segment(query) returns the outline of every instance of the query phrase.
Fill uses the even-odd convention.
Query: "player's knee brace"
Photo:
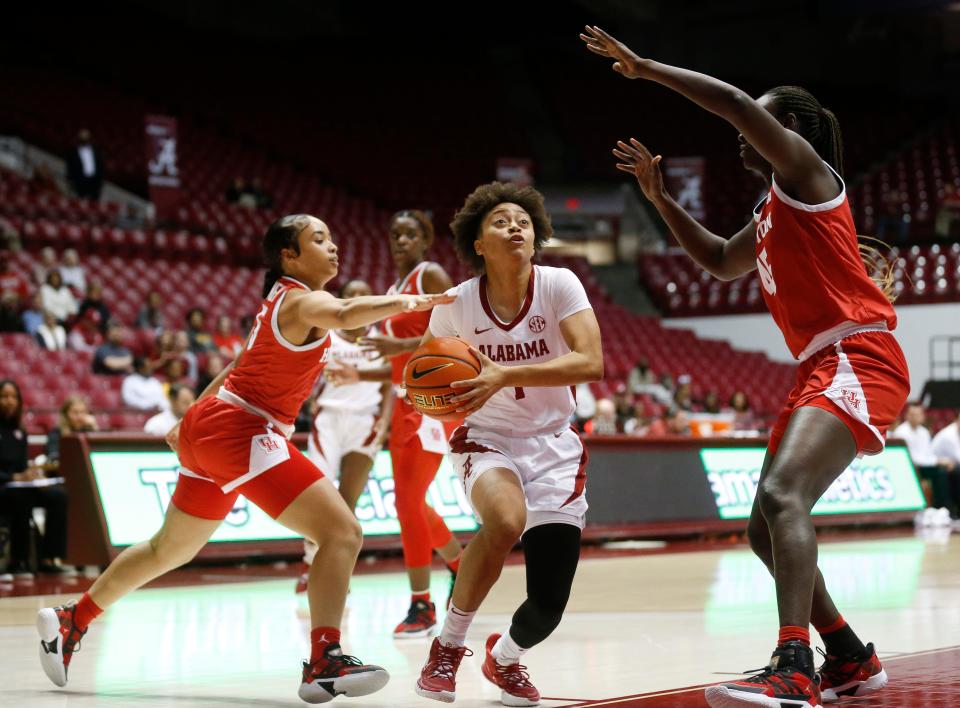
[[[529,648],[541,642],[553,632],[560,622],[568,600],[579,557],[581,529],[569,524],[546,524],[529,530],[522,538],[526,564],[527,586],[527,598],[514,615],[510,630],[511,637],[522,647]]]

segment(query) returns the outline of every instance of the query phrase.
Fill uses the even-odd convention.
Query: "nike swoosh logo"
[[[448,367],[454,365],[451,363],[448,363],[440,365],[427,369],[418,371],[415,366],[412,373],[412,377],[415,381],[429,374]]]
[[[489,331],[493,328],[480,329],[475,327],[475,334],[479,335]]]

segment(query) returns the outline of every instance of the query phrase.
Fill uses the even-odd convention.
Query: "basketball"
[[[458,392],[450,387],[451,383],[473,378],[480,372],[481,364],[475,355],[470,352],[468,343],[456,337],[440,337],[427,342],[415,351],[405,367],[403,380],[408,396],[414,408],[421,413],[442,421],[459,420],[463,415],[455,412],[459,404],[449,402]]]

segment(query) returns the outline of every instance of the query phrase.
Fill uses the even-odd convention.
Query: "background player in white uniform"
[[[574,385],[602,378],[603,362],[599,326],[580,281],[567,269],[533,266],[532,259],[553,232],[540,194],[531,188],[495,182],[475,189],[451,224],[459,257],[482,275],[453,288],[459,298],[449,306],[434,308],[426,337],[458,336],[471,344],[484,365],[478,377],[458,384],[465,422],[450,438],[451,459],[463,482],[468,496],[483,525],[464,551],[442,635],[435,640],[417,686],[419,695],[448,702],[455,698],[455,672],[466,650],[465,635],[475,612],[499,576],[505,559],[519,537],[523,543],[527,572],[527,598],[514,615],[508,632],[487,638],[483,675],[501,688],[504,705],[527,706],[539,703],[539,693],[518,661],[524,652],[550,635],[561,619],[576,569],[587,504],[584,494],[587,454],[576,432],[568,425],[575,408]]]
[[[318,408],[308,440],[307,456],[332,479],[338,480],[338,489],[351,511],[355,510],[357,502],[365,487],[376,454],[380,449],[388,427],[394,399],[391,383],[361,381],[344,385],[335,385],[323,376],[315,404]],[[330,335],[330,361],[342,365],[349,365],[361,371],[380,369],[386,364],[379,354],[357,342],[375,330],[365,327],[357,330],[331,330]],[[343,299],[372,295],[372,288],[363,280],[351,280],[342,287],[339,296]],[[318,548],[312,541],[304,539],[304,563],[308,569]],[[297,593],[306,591],[306,571],[297,582]]]

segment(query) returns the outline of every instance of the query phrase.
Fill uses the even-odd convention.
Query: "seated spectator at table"
[[[67,335],[64,328],[49,311],[45,311],[43,322],[37,332],[36,339],[42,347],[49,351],[61,351],[67,349]]]
[[[42,302],[44,310],[51,313],[61,324],[65,324],[67,320],[78,313],[78,304],[71,290],[63,282],[59,270],[53,269],[47,273],[46,281],[41,287]]]
[[[26,303],[30,295],[30,287],[26,278],[17,270],[13,268],[9,254],[6,252],[0,252],[0,297],[11,293],[16,295],[19,303]]]
[[[690,424],[685,411],[676,407],[666,410],[661,417],[651,422],[647,430],[646,437],[663,437],[686,436],[691,434]]]
[[[950,512],[955,519],[957,507],[960,507],[960,413],[958,418],[946,426],[933,437],[932,444],[932,449],[940,465],[948,471],[948,482],[950,486],[953,505]]]
[[[757,430],[759,426],[755,416],[751,409],[748,397],[744,391],[738,390],[731,397],[728,404],[728,408],[734,415],[733,430],[742,431],[746,431]]]
[[[185,318],[186,324],[186,332],[189,339],[189,349],[196,354],[206,352],[215,351],[217,348],[212,335],[206,328],[205,313],[202,308],[192,308],[187,314]]]
[[[907,408],[905,420],[891,432],[891,437],[902,439],[906,442],[910,456],[920,478],[929,484],[931,496],[931,505],[935,508],[948,508],[954,518],[958,514],[957,502],[950,485],[950,476],[960,461],[950,459],[948,446],[943,442],[949,437],[949,433],[942,438],[939,444],[944,450],[944,457],[939,456],[934,450],[933,439],[925,423],[925,409],[920,402],[910,402]],[[947,426],[942,433],[952,426]]]
[[[39,328],[43,323],[43,316],[42,295],[38,290],[31,299],[29,307],[23,311],[22,316],[23,331],[30,335],[35,337]]]
[[[691,384],[691,379],[689,375],[681,375],[678,379],[678,384],[673,396],[673,403],[675,407],[685,411],[694,411],[694,403]]]
[[[34,265],[33,271],[34,279],[37,285],[42,285],[46,282],[48,274],[51,270],[58,269],[59,265],[57,259],[56,251],[51,247],[47,246],[40,251],[40,261]]]
[[[31,543],[31,521],[35,508],[42,508],[45,512],[44,530],[38,551],[40,572],[62,573],[65,569],[60,560],[66,553],[66,531],[67,493],[61,485],[40,486],[45,476],[43,470],[28,461],[28,438],[22,427],[23,400],[19,387],[13,380],[0,380],[0,513],[10,519],[10,531],[11,567],[7,570],[12,579],[26,579],[33,576],[29,563],[29,551]]]
[[[87,287],[85,269],[80,263],[78,253],[74,248],[69,248],[64,251],[62,260],[59,269],[64,282],[68,286],[78,295],[87,291]]]
[[[196,386],[194,388],[198,397],[222,371],[226,364],[223,358],[217,354],[213,354],[208,357],[205,367],[198,377]]]
[[[68,153],[66,158],[67,180],[76,196],[84,199],[99,200],[103,182],[103,175],[102,164],[98,150],[94,147],[89,130],[83,129],[78,133],[76,145]]]
[[[0,332],[9,333],[24,332],[23,320],[19,298],[15,293],[7,292],[0,295]]]
[[[584,433],[587,435],[616,435],[623,429],[618,426],[616,403],[608,398],[604,398],[597,401],[597,406],[596,415],[584,425]]]
[[[189,386],[175,384],[170,387],[169,394],[169,407],[165,410],[150,418],[144,426],[144,433],[164,438],[170,430],[181,420],[190,406],[195,400],[194,392]]]
[[[717,391],[711,390],[705,394],[702,406],[703,408],[703,412],[713,414],[717,414],[721,412],[721,408]]]
[[[136,324],[137,328],[152,329],[158,336],[165,327],[165,322],[162,310],[162,298],[159,292],[152,291],[148,294],[146,302],[139,312],[137,317]]]
[[[134,357],[134,371],[125,378],[121,387],[121,397],[125,406],[142,410],[156,410],[165,408],[169,403],[162,382],[152,374],[146,360],[142,357]]]
[[[89,311],[95,311],[99,314],[98,321],[100,324],[101,331],[105,333],[106,326],[111,318],[110,310],[103,300],[103,295],[101,283],[92,280],[86,290],[85,298],[81,301],[78,311],[78,317],[81,318]]]
[[[91,432],[95,432],[99,429],[95,418],[90,411],[85,399],[81,396],[76,394],[67,397],[61,405],[59,412],[57,427],[49,432],[45,452],[49,462],[54,463],[59,461],[62,436]]]
[[[629,390],[635,394],[645,392],[641,387],[657,383],[655,374],[650,368],[647,358],[640,358],[630,372],[627,379],[627,386]]]
[[[231,318],[227,315],[220,315],[217,319],[216,330],[213,336],[213,341],[220,354],[228,360],[233,360],[242,349],[244,342],[243,338],[234,330]]]
[[[104,343],[104,337],[101,331],[101,315],[97,309],[88,309],[75,323],[68,336],[68,347],[74,350],[93,353]]]
[[[133,356],[131,352],[124,344],[125,329],[118,321],[111,321],[108,325],[106,339],[104,343],[95,350],[93,361],[93,373],[108,375],[122,375],[133,371]]]

